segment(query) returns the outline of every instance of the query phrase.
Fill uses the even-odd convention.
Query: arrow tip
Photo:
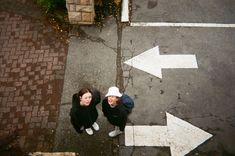
[[[198,146],[213,136],[212,134],[208,133],[201,129],[197,127],[193,126],[193,125],[174,116],[168,113],[166,113],[167,119],[167,125],[169,133],[169,141],[171,144],[171,152],[172,156],[181,156],[185,155]]]

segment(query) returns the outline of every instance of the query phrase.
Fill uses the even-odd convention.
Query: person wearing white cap
[[[93,131],[92,128],[97,131],[99,130],[99,127],[96,121],[98,117],[98,113],[96,107],[97,104],[100,103],[101,99],[100,96],[100,92],[97,90],[92,91],[88,88],[82,88],[79,92],[73,95],[72,100],[72,107],[70,111],[71,120],[70,118],[70,120],[74,128],[77,132],[78,133],[82,133],[84,128],[88,135],[93,135]]]
[[[108,121],[113,125],[115,126],[115,130],[109,132],[109,136],[112,137],[114,137],[124,132],[125,127],[127,120],[128,114],[130,113],[124,105],[121,99],[122,95],[117,87],[113,86],[108,89],[108,93],[105,95],[105,99],[102,102],[102,110],[105,117],[107,117]]]

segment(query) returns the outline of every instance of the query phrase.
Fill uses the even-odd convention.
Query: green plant
[[[63,8],[63,10],[66,6],[66,4],[65,0],[37,0],[37,3],[42,6],[42,7],[46,9],[46,12],[50,12],[56,10],[54,9]]]
[[[35,0],[36,3],[41,6],[45,12],[44,16],[45,14],[46,19],[52,26],[56,31],[61,32],[68,32],[70,28],[70,26],[68,18],[68,13],[66,7],[66,0]]]

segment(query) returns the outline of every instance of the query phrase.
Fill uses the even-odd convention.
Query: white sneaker
[[[88,128],[84,130],[86,131],[88,135],[93,135],[93,130],[91,128]]]
[[[110,132],[109,133],[110,138],[111,137],[115,137],[116,136],[123,133],[123,132],[118,129],[119,130],[116,129]]]
[[[99,126],[95,121],[92,126],[94,129],[94,130],[98,131],[99,130]]]

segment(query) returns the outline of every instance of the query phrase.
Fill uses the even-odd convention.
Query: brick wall
[[[94,0],[66,0],[66,8],[67,6],[69,20],[71,24],[93,24],[94,20],[95,13],[94,10]]]

